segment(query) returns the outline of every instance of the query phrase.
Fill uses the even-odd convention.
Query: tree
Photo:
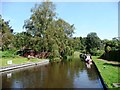
[[[70,40],[74,31],[74,25],[71,25],[67,22],[62,19],[58,19],[56,18],[55,5],[51,2],[45,1],[47,2],[43,2],[39,5],[36,4],[34,8],[31,9],[32,14],[30,18],[29,19],[25,21],[24,28],[26,29],[27,33],[31,35],[31,39],[32,41],[30,45],[34,47],[31,47],[37,50],[37,51],[44,52],[51,52],[50,57],[56,58],[61,57],[63,57],[71,54],[67,52],[72,52],[68,50],[72,50],[71,47],[72,46]],[[54,48],[55,47],[57,48]]]
[[[90,54],[94,54],[97,50],[99,50],[101,45],[101,41],[99,37],[98,37],[96,33],[92,32],[93,33],[89,33],[86,38],[86,48],[87,52],[92,53]]]
[[[14,36],[13,35],[13,31],[12,27],[9,26],[9,21],[4,21],[4,18],[3,20],[1,14],[0,16],[0,33],[2,40],[0,40],[0,47],[2,47],[2,50],[6,50],[12,48],[13,46],[12,41],[13,43]]]
[[[102,40],[102,41],[104,45],[104,54],[101,55],[100,58],[108,60],[117,61],[119,61],[120,55],[120,40],[117,38],[113,38],[112,40],[108,40],[106,39]]]
[[[57,35],[56,39],[59,40],[57,42],[59,46],[60,51],[59,49],[59,51],[62,57],[66,56],[65,57],[68,55],[70,55],[69,51],[70,52],[72,53],[72,44],[74,43],[70,42],[73,32],[74,34],[74,28],[75,30],[74,25],[71,25],[62,19],[58,19],[56,22],[56,26],[54,27],[56,27],[55,31],[55,35]]]
[[[104,47],[105,51],[106,52],[107,52],[111,50],[115,50],[113,51],[118,50],[119,50],[120,46],[119,47],[120,41],[116,38],[111,39],[113,40],[108,40],[106,39],[102,41],[104,43],[105,49]],[[108,48],[112,48],[110,49],[108,51]]]
[[[80,38],[78,37],[74,37],[73,40],[74,41],[73,46],[75,51],[76,51],[80,50],[81,46]]]
[[[80,45],[80,50],[82,50],[82,52],[85,52],[86,46],[85,41],[86,43],[86,37],[80,37],[81,47]]]
[[[31,46],[31,42],[34,43],[34,41],[31,41],[32,39],[31,40],[32,36],[26,32],[20,32],[22,33],[18,33],[14,35],[14,42],[13,43],[15,48],[16,46],[16,49],[21,49],[26,47],[30,48],[28,47],[33,47]]]
[[[85,42],[85,38],[79,37],[74,37],[73,40],[74,43],[73,44],[74,50],[77,51],[78,50],[82,52],[85,51],[85,45],[86,47]]]
[[[42,2],[42,4],[38,5],[37,3],[34,8],[31,9],[32,14],[30,18],[31,19],[26,20],[24,25],[24,29],[25,27],[28,33],[30,33],[35,39],[36,37],[41,39],[38,39],[39,41],[36,40],[36,42],[40,42],[38,43],[42,46],[38,49],[42,48],[43,51],[46,51],[47,50],[47,46],[46,42],[47,44],[47,38],[46,40],[47,36],[46,33],[48,30],[49,28],[52,33],[51,29],[50,29],[52,25],[50,25],[54,23],[52,23],[53,21],[54,16],[55,18],[55,5],[51,2],[45,1],[47,2]]]
[[[51,24],[53,20],[53,19],[55,16],[56,15],[55,10],[55,5],[51,2],[46,2],[48,1],[44,2],[41,3],[43,4],[38,5],[37,3],[34,8],[31,9],[32,14],[30,18],[31,19],[26,20],[24,25],[24,29],[25,27],[28,33],[29,32],[31,35],[36,36],[43,37],[44,39],[45,35],[45,32]]]

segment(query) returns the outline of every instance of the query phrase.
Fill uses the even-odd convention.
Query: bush
[[[14,50],[10,50],[12,51],[3,51],[2,53],[2,57],[15,57],[16,53]]]
[[[111,51],[111,47],[110,46],[106,46],[108,47],[105,47],[105,52],[107,52]]]
[[[56,57],[60,57],[59,51],[57,49],[56,51],[55,49],[54,54],[55,59]]]
[[[54,61],[59,61],[60,59],[60,55],[58,50],[54,50],[50,53],[49,58],[51,62]]]
[[[60,59],[61,58],[57,57],[52,60],[56,61],[60,61]]]
[[[96,56],[97,54],[97,48],[92,48],[94,49],[90,49],[90,54]]]
[[[67,56],[67,60],[70,61],[72,61],[73,57],[74,56]]]
[[[96,56],[101,56],[104,52],[104,50],[97,50]]]
[[[94,49],[90,49],[90,54],[96,56],[101,56],[104,52],[104,50],[97,50],[97,48],[92,48]]]
[[[120,50],[116,50],[112,51],[106,52],[100,56],[100,58],[112,61],[116,61],[120,62]]]
[[[86,53],[86,50],[81,50],[80,52],[82,53]]]
[[[2,57],[2,51],[0,51],[0,57]]]
[[[66,55],[70,55],[71,54],[70,49],[70,47],[68,46],[66,46],[66,53],[65,51]]]

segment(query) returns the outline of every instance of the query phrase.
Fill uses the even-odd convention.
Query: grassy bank
[[[98,59],[98,57],[97,56],[93,56],[93,59],[95,63],[98,68],[98,69],[104,80],[108,87],[109,88],[114,88],[113,85],[113,83],[120,83],[120,79],[118,75],[119,75],[120,66],[119,68],[118,64],[120,64],[120,63],[111,62],[103,60]]]
[[[28,60],[27,58],[22,57],[18,56],[12,57],[3,57],[3,59],[1,55],[0,62],[0,67],[9,66],[10,66],[10,65],[6,63],[10,60],[12,60],[12,65],[18,64],[22,64],[32,62],[39,62],[43,60],[44,59],[36,59],[38,58]],[[74,59],[78,59],[79,57],[80,52],[79,54],[79,52],[75,52],[74,55]],[[0,52],[1,54],[3,53],[1,52]]]
[[[2,67],[6,66],[10,66],[10,65],[6,63],[10,60],[12,60],[12,65],[20,64],[32,62],[39,62],[43,60],[44,59],[36,59],[38,58],[28,60],[28,59],[23,57],[17,56],[13,58],[12,57],[8,58],[2,58],[0,59],[0,63],[3,63],[1,65]]]

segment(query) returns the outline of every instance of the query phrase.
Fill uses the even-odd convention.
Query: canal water
[[[24,68],[17,70],[15,70],[3,73],[2,76],[2,89],[7,88],[100,88],[102,89],[103,87],[97,71],[96,70],[94,65],[91,66],[91,68],[87,68],[86,63],[80,60],[74,60],[76,61],[69,62],[51,63],[50,63],[46,65],[41,66],[37,65],[34,67]]]

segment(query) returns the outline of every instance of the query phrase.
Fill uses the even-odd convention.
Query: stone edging
[[[49,62],[49,60],[47,59],[44,60],[40,62],[34,62],[36,63],[31,62],[31,63],[20,64],[12,66],[11,66],[0,68],[0,72],[8,71],[11,70],[25,67],[36,65],[42,65],[50,63]]]

